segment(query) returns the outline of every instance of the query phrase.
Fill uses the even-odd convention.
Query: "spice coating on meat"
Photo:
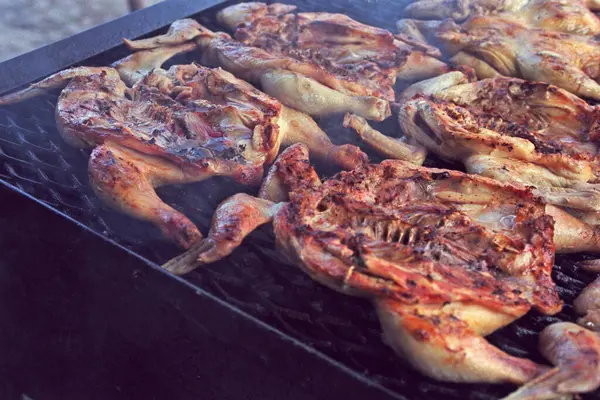
[[[415,108],[422,110],[422,114],[434,115],[442,121],[440,125],[451,134],[483,140],[488,136],[495,134],[490,140],[490,146],[496,148],[504,147],[511,154],[510,147],[533,147],[534,152],[546,155],[561,154],[572,158],[573,162],[582,161],[591,161],[597,156],[597,146],[594,141],[597,134],[597,121],[600,114],[595,106],[591,106],[581,99],[552,85],[511,78],[499,77],[442,89],[431,96],[418,96],[403,106],[404,109]],[[519,138],[528,142],[509,140],[504,141],[505,137]],[[425,120],[429,120],[428,116],[421,116]]]
[[[530,193],[486,179],[451,171],[409,167],[406,163],[389,160],[366,168],[341,173],[317,187],[304,187],[305,180],[300,178],[298,188],[290,193],[290,202],[275,218],[274,226],[278,241],[287,252],[295,252],[313,276],[323,275],[326,283],[342,290],[347,287],[390,298],[408,304],[442,304],[446,302],[462,302],[481,305],[500,312],[519,315],[532,305],[545,312],[557,312],[560,304],[550,277],[554,250],[552,245],[553,223]]]
[[[280,103],[223,70],[206,68],[196,65],[173,66],[169,71],[158,69],[149,74],[131,89],[125,90],[121,80],[108,79],[105,72],[95,75],[73,79],[63,91],[59,99],[56,112],[59,125],[73,139],[93,145],[101,144],[107,141],[115,142],[147,154],[164,157],[188,169],[206,168],[215,163],[222,163],[225,169],[233,171],[238,169],[237,177],[249,183],[261,178],[263,162],[276,154],[278,129],[277,123],[281,108]]]
[[[500,180],[534,187],[534,193],[549,204],[561,207],[583,221],[589,222],[600,209],[598,147],[597,143],[599,110],[571,93],[550,84],[525,81],[516,78],[496,77],[466,84],[462,73],[455,72],[421,82],[406,90],[408,100],[399,108],[399,122],[405,134],[412,140],[444,158],[464,163],[468,171]],[[578,246],[557,247],[558,251],[568,250],[595,251],[599,249],[598,234],[588,225],[586,247]],[[576,229],[573,225],[565,230]]]

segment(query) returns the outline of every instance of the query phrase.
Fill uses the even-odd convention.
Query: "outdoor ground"
[[[127,0],[0,0],[0,62],[49,43],[56,41],[102,23],[116,18],[128,12]],[[155,3],[159,0],[146,0],[147,5]]]

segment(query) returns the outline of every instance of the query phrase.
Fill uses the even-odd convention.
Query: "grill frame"
[[[477,399],[492,398],[510,392],[509,386],[443,384],[423,377],[406,367],[397,369],[399,382],[392,382],[377,369],[380,362],[386,367],[402,362],[378,338],[377,323],[370,306],[361,300],[351,299],[320,287],[299,272],[274,272],[270,263],[276,259],[268,229],[263,229],[250,236],[249,243],[225,261],[186,277],[186,285],[192,285],[198,292],[215,294],[234,308],[256,316],[282,337],[292,341],[300,341],[305,350],[315,352],[325,361],[349,373],[348,379],[362,377],[364,383],[377,388],[384,398],[468,398]],[[173,0],[136,12],[112,22],[0,64],[0,72],[9,78],[0,83],[0,92],[10,91],[72,65],[104,65],[128,54],[121,42],[122,35],[130,38],[155,34],[159,27],[161,32],[175,19],[192,16],[210,28],[218,28],[212,24],[214,13],[224,6],[241,1],[189,0]],[[75,171],[67,182],[57,182],[64,187],[72,183],[74,189],[84,191],[84,202],[101,211],[100,225],[84,228],[120,242],[116,246],[137,249],[141,246],[154,247],[150,253],[134,251],[135,255],[150,257],[152,261],[143,260],[166,276],[173,277],[160,269],[155,261],[166,261],[165,255],[174,255],[178,251],[154,233],[149,235],[142,231],[149,229],[147,223],[130,223],[137,228],[127,234],[137,238],[133,241],[124,240],[111,228],[121,216],[103,206],[95,199],[81,173],[85,166],[85,154],[64,144],[50,140],[49,146],[59,158],[58,163],[66,165],[66,170]],[[491,342],[514,354],[528,356],[540,361],[532,342],[539,330],[556,319],[532,314],[526,317],[525,327],[515,324],[491,336]],[[205,232],[216,204],[230,194],[247,188],[230,184],[224,186],[221,178],[189,188],[178,187],[164,194],[171,204],[182,205],[186,211],[199,206],[187,202],[189,191],[209,191],[208,199],[202,205],[203,214],[193,220]],[[318,299],[316,307],[329,308],[323,313],[328,321],[315,323],[314,314],[291,311],[282,317],[277,309],[274,313],[264,310],[264,305],[251,303],[257,298],[234,289],[231,295],[232,288],[241,287],[252,292],[266,291],[268,298],[288,289],[304,292],[298,297],[304,301]],[[314,0],[288,1],[302,6],[301,11],[345,11],[350,17],[390,29],[395,19],[365,18],[363,11],[369,7],[391,7],[394,0],[334,0],[324,7]],[[587,256],[558,257],[555,279],[564,286],[562,296],[569,305],[578,291],[591,280],[591,276],[580,276],[574,262]],[[0,123],[5,131],[28,130],[32,137],[52,131],[47,115],[36,119],[40,104],[51,100],[57,96],[52,94],[22,106],[9,107],[18,120],[27,108],[29,115],[34,115],[32,127],[7,124],[6,114],[0,115]],[[11,158],[5,141],[0,140],[0,161],[5,163],[5,170],[0,169],[0,183],[29,197],[27,184],[14,186],[11,182],[33,180],[19,171],[6,175],[6,160]],[[45,198],[33,189],[38,200],[50,205],[51,209],[60,214],[73,205],[59,193],[49,193]],[[347,331],[358,327],[368,329],[368,333],[334,343],[315,340],[315,336],[346,336]],[[348,352],[334,348],[355,345],[357,340],[365,347],[377,348],[374,353],[354,350]],[[339,118],[318,121],[329,132],[340,124]],[[244,275],[248,266],[254,263],[266,265],[268,269],[253,271],[254,275]],[[367,363],[365,376],[360,374],[364,360],[352,360],[356,353],[367,358],[377,355]],[[319,324],[326,324],[327,334],[304,333]],[[560,320],[573,320],[572,308],[567,306],[560,316]],[[29,162],[51,165],[34,153]],[[44,143],[29,143],[26,134],[22,135],[25,139],[21,145],[43,147]],[[54,180],[42,170],[42,185]],[[359,322],[348,324],[354,313],[362,314]],[[83,217],[71,209],[69,219],[79,220]],[[337,129],[337,140],[351,140]],[[518,346],[521,341],[526,342],[528,350],[524,352]],[[433,165],[442,166],[439,160],[429,159]],[[403,2],[395,2],[394,7],[399,10]],[[377,359],[387,350],[386,360]],[[187,62],[190,58],[182,57],[177,62]],[[276,299],[275,308],[279,302],[286,304],[286,300]],[[261,282],[262,277],[269,277],[268,283]],[[342,361],[334,355],[343,353]],[[347,8],[352,3],[361,7]],[[265,290],[261,285],[272,285]]]

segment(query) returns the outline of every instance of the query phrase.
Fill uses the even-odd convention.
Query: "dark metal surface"
[[[305,344],[398,395],[413,399],[490,399],[509,393],[511,386],[442,384],[414,372],[382,342],[376,317],[368,302],[340,295],[318,285],[297,269],[281,261],[274,250],[272,235],[268,227],[253,233],[231,257],[186,276],[187,281]],[[162,263],[177,253],[177,249],[164,241],[156,228],[123,216],[107,208],[92,193],[87,180],[87,152],[73,149],[63,142],[55,128],[53,112],[57,94],[50,95],[0,110],[0,178],[50,205],[94,230],[154,262]],[[570,302],[592,277],[580,273],[574,265],[574,258],[560,258],[554,275],[567,306],[556,318],[544,317],[533,313],[490,337],[491,342],[512,354],[543,362],[537,351],[537,333],[549,323],[558,320],[573,320]],[[216,178],[199,184],[169,187],[160,190],[161,197],[193,219],[204,233],[208,228],[211,216],[218,203],[235,192],[252,190],[223,179]],[[402,3],[391,0],[337,0],[327,3],[316,0],[287,1],[298,4],[302,10],[342,11],[364,22],[391,28],[400,13]],[[346,141],[353,137],[341,127],[340,118],[327,118],[318,122],[336,141]],[[124,54],[122,48],[116,48],[90,59],[85,63],[106,65]],[[193,16],[209,25],[215,10]],[[379,127],[392,134],[396,123],[390,120]],[[195,59],[191,56],[175,62],[188,62]],[[66,48],[82,46],[76,41]],[[332,173],[322,167],[321,172]]]

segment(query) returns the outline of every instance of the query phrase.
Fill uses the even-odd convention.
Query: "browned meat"
[[[529,190],[481,177],[453,171],[418,167],[401,161],[390,160],[341,173],[322,183],[308,162],[306,146],[297,145],[289,148],[280,155],[263,184],[261,195],[275,202],[238,194],[219,205],[208,238],[187,253],[166,264],[164,268],[179,274],[188,272],[199,264],[212,262],[231,253],[251,230],[272,220],[278,248],[292,261],[319,282],[343,293],[367,297],[373,301],[381,320],[387,343],[425,374],[443,380],[469,382],[502,382],[525,383],[546,369],[526,359],[513,357],[488,344],[483,337],[525,314],[532,307],[546,314],[558,313],[562,305],[550,276],[553,260],[553,221]]]
[[[360,23],[342,14],[320,13],[290,13],[296,8],[279,4],[267,6],[263,3],[243,3],[227,8],[220,12],[219,19],[228,29],[235,32],[234,37],[245,44],[261,48],[272,54],[284,55],[303,62],[307,61],[319,65],[337,77],[347,90],[356,94],[369,95],[394,100],[393,86],[398,75],[410,79],[422,79],[440,72],[440,70],[428,70],[428,67],[441,64],[425,54],[425,48],[415,48],[394,37],[389,31]],[[435,50],[433,56],[440,56],[439,51]]]
[[[597,81],[600,77],[600,47],[595,38],[563,33],[552,32],[544,29],[531,28],[508,19],[497,16],[474,16],[459,25],[451,21],[438,22],[400,21],[399,30],[407,32],[418,31],[434,44],[439,44],[443,53],[455,63],[468,65],[474,68],[480,78],[489,78],[499,74],[533,81],[548,82],[582,97],[600,100],[600,86]]]
[[[341,14],[313,13],[286,14],[295,7],[280,4],[242,3],[222,10],[217,18],[231,30],[236,32],[237,41],[223,33],[214,33],[192,20],[176,21],[167,34],[149,39],[125,42],[133,50],[150,49],[162,46],[171,46],[195,40],[202,53],[202,63],[211,66],[219,66],[254,84],[286,105],[312,115],[352,112],[366,119],[383,120],[391,114],[388,100],[394,100],[393,85],[396,79],[415,80],[434,76],[447,70],[446,64],[434,58],[440,51],[429,46],[409,43],[385,30],[361,24]]]
[[[498,15],[504,18],[533,27],[554,31],[587,35],[595,35],[600,33],[600,19],[590,10],[600,10],[600,1],[595,0],[449,0],[414,0],[405,9],[403,15],[410,18],[423,19],[440,19],[451,18],[460,22],[473,15]]]
[[[443,76],[419,83],[417,89],[409,88],[409,92],[415,96],[400,107],[399,120],[404,133],[417,143],[445,158],[463,162],[469,171],[497,179],[535,187],[534,192],[549,204],[562,207],[582,220],[590,222],[600,210],[599,171],[596,140],[599,113],[598,109],[566,91],[548,84],[528,82],[513,78],[498,77],[467,84],[458,71],[449,76]],[[565,251],[599,250],[598,234],[592,228],[573,221],[579,228],[573,230],[584,236],[575,248],[566,248],[557,241],[557,250]],[[454,78],[456,85],[451,85]]]
[[[193,20],[187,19],[174,22],[167,34],[148,39],[125,42],[131,50],[169,48],[181,44],[195,43],[202,54],[201,60],[204,65],[221,67],[241,78],[258,85],[267,93],[289,106],[312,115],[324,115],[350,111],[370,119],[383,120],[390,115],[389,103],[384,99],[352,92],[346,89],[344,81],[320,66],[311,62],[299,61],[284,55],[271,54],[257,47],[246,45],[221,32],[213,33]]]
[[[272,162],[281,146],[301,141],[314,148],[317,155],[350,169],[366,161],[366,156],[355,145],[334,146],[310,117],[287,107],[222,69],[212,69],[196,65],[177,65],[166,71],[157,67],[150,72],[141,65],[156,56],[163,59],[162,52],[171,52],[172,48],[138,53],[112,68],[78,68],[61,72],[21,92],[0,99],[0,104],[18,101],[36,94],[46,88],[66,85],[59,98],[56,111],[57,124],[65,140],[77,147],[93,148],[89,165],[90,180],[96,193],[110,205],[130,215],[154,223],[170,238],[186,249],[202,236],[189,219],[163,202],[156,194],[155,187],[168,184],[197,182],[217,175],[228,176],[244,184],[258,184],[262,177],[264,164]],[[136,83],[130,89],[121,79]]]

